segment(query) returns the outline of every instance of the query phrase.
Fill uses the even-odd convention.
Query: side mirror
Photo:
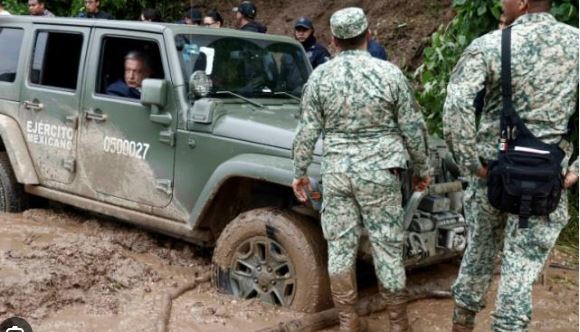
[[[189,80],[190,94],[197,98],[201,98],[206,97],[209,93],[212,87],[212,81],[203,70],[199,70],[192,73]]]
[[[170,125],[173,120],[171,113],[165,112],[161,112],[161,109],[167,105],[167,94],[168,84],[166,80],[158,79],[145,79],[142,83],[141,102],[143,105],[151,107],[150,121],[165,125]]]
[[[168,84],[166,80],[158,79],[145,79],[142,83],[142,89],[141,96],[140,100],[143,105],[152,107],[154,111],[158,111],[158,109],[166,106],[167,100],[167,88]]]

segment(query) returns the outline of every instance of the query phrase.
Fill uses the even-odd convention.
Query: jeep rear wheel
[[[294,213],[275,209],[258,209],[243,213],[229,223],[220,236],[213,257],[213,283],[221,291],[244,299],[257,298],[268,303],[280,305],[304,312],[315,312],[331,307],[330,292],[326,266],[326,243],[316,222]]]
[[[17,182],[16,178],[9,159],[7,153],[3,151],[0,154],[0,212],[19,212],[25,209],[27,201],[27,195],[24,193],[23,186]]]

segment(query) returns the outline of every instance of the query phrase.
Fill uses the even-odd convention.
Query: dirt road
[[[122,224],[116,221],[68,210],[50,209],[33,209],[21,214],[0,214],[0,320],[16,315],[25,318],[36,331],[155,331],[161,312],[162,299],[165,294],[208,272],[210,268],[210,253],[173,239],[148,233]],[[169,324],[169,331],[251,331],[274,325],[281,321],[298,318],[301,314],[251,301],[242,301],[218,294],[206,282],[174,301]],[[578,331],[578,272],[552,268],[549,273],[547,286],[537,286],[534,292],[535,310],[531,331]],[[411,304],[409,315],[415,331],[449,331],[452,300],[421,300]],[[418,285],[434,279],[441,285],[450,285],[458,269],[453,264],[442,264],[434,267],[409,273],[409,284]],[[371,331],[385,331],[387,324],[384,312],[369,317]],[[491,305],[478,318],[476,331],[488,331]],[[489,303],[493,303],[497,281],[497,277],[489,296]],[[559,254],[557,260],[566,264],[566,258]],[[367,285],[371,283],[360,280],[361,284]]]

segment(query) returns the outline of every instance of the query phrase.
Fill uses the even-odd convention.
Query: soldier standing
[[[328,264],[333,300],[339,312],[341,331],[362,331],[365,324],[359,319],[354,309],[357,298],[355,262],[362,226],[367,229],[372,247],[375,269],[383,296],[386,300],[392,331],[408,331],[405,289],[405,270],[402,262],[403,246],[403,213],[399,170],[407,167],[407,151],[411,158],[418,187],[424,189],[430,182],[424,120],[414,100],[412,91],[403,73],[393,64],[373,58],[367,51],[367,42],[370,38],[367,18],[361,8],[346,8],[333,14],[330,20],[333,41],[340,52],[334,59],[319,66],[311,75],[305,89],[302,102],[302,116],[294,142],[293,148],[295,175],[293,183],[294,193],[299,200],[307,201],[306,190],[311,190],[311,185],[306,175],[319,134],[324,131],[324,152],[321,168],[323,186],[322,229],[328,244]]]
[[[501,275],[492,325],[493,331],[526,331],[530,322],[532,310],[532,284],[541,270],[562,229],[568,222],[567,195],[563,192],[558,208],[548,217],[529,217],[529,228],[518,229],[518,216],[500,212],[491,206],[486,195],[487,160],[495,159],[498,151],[499,124],[502,110],[501,73],[501,29],[474,40],[464,53],[453,72],[447,91],[443,120],[446,139],[465,174],[470,176],[470,183],[465,195],[466,207],[466,218],[469,228],[469,241],[457,279],[452,287],[455,304],[453,319],[453,331],[473,331],[475,315],[486,305],[484,299],[492,279],[494,260],[503,243]],[[506,21],[511,22],[512,48],[511,65],[514,109],[532,133],[546,144],[557,144],[566,132],[568,122],[577,107],[578,93],[578,29],[557,22],[549,12],[550,0],[503,0],[502,4]],[[484,88],[487,92],[478,130],[476,125],[473,101],[477,93]],[[576,161],[566,174],[565,185],[569,187],[578,179],[578,165]],[[563,168],[564,170],[573,148],[564,141],[559,145],[566,153]]]

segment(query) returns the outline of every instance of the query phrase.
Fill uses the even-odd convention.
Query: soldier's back
[[[335,58],[319,67],[313,74],[312,84],[316,85],[320,106],[324,109],[325,123],[325,129],[340,132],[349,132],[353,133],[375,128],[384,128],[397,126],[394,119],[398,90],[401,85],[406,84],[402,72],[393,64],[373,58],[367,51],[343,51]]]
[[[407,159],[406,150],[397,120],[398,113],[403,100],[408,100],[409,96],[408,84],[404,75],[396,66],[388,62],[373,58],[368,52],[359,50],[342,52],[332,60],[319,66],[313,73],[308,83],[315,92],[314,104],[323,112],[325,133],[323,172],[364,172],[369,170],[405,167]]]

